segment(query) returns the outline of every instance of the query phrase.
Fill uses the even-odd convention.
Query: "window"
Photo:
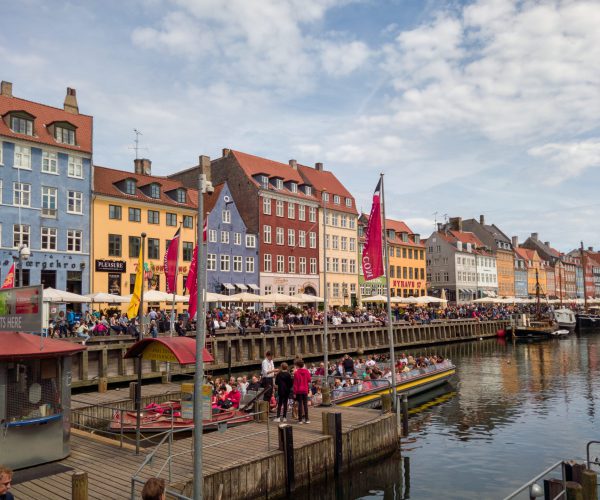
[[[284,202],[280,200],[276,200],[276,216],[281,217],[285,216],[284,215]]]
[[[83,178],[83,173],[82,158],[74,156],[69,156],[68,163],[68,177]]]
[[[341,218],[341,227],[346,228],[348,224],[348,216],[346,215],[342,215]]]
[[[249,248],[255,248],[256,246],[256,237],[253,235],[246,235],[246,247]]]
[[[139,256],[140,252],[141,242],[141,238],[136,236],[129,236],[128,240],[129,248],[129,257],[132,258],[136,258]]]
[[[344,273],[348,273],[348,260],[344,258],[342,259],[341,260],[341,272]],[[391,274],[390,272],[390,277],[395,277]],[[390,270],[394,269],[392,268],[394,267],[390,267]]]
[[[57,229],[53,228],[41,227],[41,250],[57,250]]]
[[[15,144],[14,161],[14,167],[24,169],[31,169],[31,152],[29,147],[20,146]]]
[[[408,258],[411,259],[413,258],[413,249],[408,249]]]
[[[230,235],[229,231],[221,231],[221,243],[228,244],[229,244],[230,240]]]
[[[29,184],[14,182],[13,185],[13,206],[30,207],[31,205],[31,185]]]
[[[332,259],[332,271],[337,273],[338,271],[339,273],[339,258],[336,257]]]
[[[284,256],[282,255],[277,255],[277,272],[279,273],[283,273],[285,272],[284,265]]]
[[[188,215],[184,215],[183,220],[183,227],[188,228],[193,228],[193,217]]]
[[[299,230],[298,237],[299,243],[299,247],[304,248],[306,247],[306,232],[302,230]]]
[[[325,261],[325,270],[328,272],[332,271],[331,270],[331,260],[328,256]]]
[[[296,286],[294,286],[290,285],[288,289],[288,294],[292,296],[296,295]]]
[[[309,207],[309,222],[316,222],[316,208],[314,207]]]
[[[140,222],[141,220],[141,210],[137,208],[129,208],[128,212],[129,214],[129,221],[136,222]]]
[[[294,247],[295,245],[295,230],[293,229],[288,229],[288,246]]]
[[[220,271],[223,272],[229,272],[230,270],[230,256],[225,254],[221,254],[220,257]]]
[[[305,221],[306,219],[306,206],[304,205],[299,204],[298,207],[298,219],[302,221]]]
[[[207,253],[207,270],[210,271],[216,271],[216,254],[209,253],[208,255]]]
[[[245,267],[246,273],[254,273],[255,271],[255,262],[254,257],[246,257],[245,262]]]
[[[288,218],[290,219],[294,219],[295,217],[295,204],[293,203],[288,203]]]
[[[135,195],[136,191],[136,182],[133,180],[129,179],[125,181],[125,192],[126,194]]]
[[[68,191],[68,196],[67,213],[82,214],[83,203],[83,193],[75,191]]]
[[[217,241],[217,231],[213,229],[209,229],[208,232],[208,238],[209,242],[216,243]]]
[[[272,258],[271,254],[264,254],[264,272],[272,272]]]
[[[341,204],[341,200],[339,195],[334,195],[333,200],[334,200],[334,204],[340,205]]]
[[[166,225],[169,226],[177,226],[177,214],[173,213],[166,213]]]
[[[150,185],[150,197],[157,199],[160,198],[160,187],[158,184],[154,183]]]
[[[147,257],[149,259],[158,259],[160,258],[159,253],[160,253],[159,246],[159,239],[155,238],[148,238],[147,243],[147,250],[148,248]]]
[[[345,198],[345,203],[346,207],[352,207],[352,199],[350,198]]]
[[[288,273],[296,273],[296,260],[294,256],[288,256]]]
[[[108,252],[109,256],[113,256],[120,257],[121,255],[121,235],[108,234]]]
[[[260,178],[261,185],[263,189],[268,189],[269,185],[269,179],[267,176],[261,175]]]
[[[264,294],[271,294],[272,292],[272,285],[266,285],[264,289]]]
[[[356,225],[356,221],[354,217],[350,217],[349,220],[349,228],[351,229],[355,229]]]
[[[233,272],[242,272],[242,263],[243,261],[242,256],[233,256]]]
[[[193,252],[193,243],[191,242],[186,242],[184,241],[182,246],[183,250],[183,256],[182,254],[183,261],[189,262],[192,260]]]
[[[180,203],[186,203],[187,199],[186,194],[186,190],[182,189],[178,189],[176,193],[177,202]]]
[[[16,133],[25,134],[31,136],[33,135],[33,121],[29,119],[23,117],[17,116],[11,116],[11,130]]]
[[[42,216],[56,218],[57,214],[57,188],[51,187],[42,186]]]
[[[13,247],[18,249],[21,245],[29,247],[30,245],[30,225],[16,224],[13,227]]]
[[[302,274],[306,274],[306,258],[304,257],[299,257],[299,273]]]
[[[349,241],[349,250],[352,251],[356,251],[356,239],[354,238],[350,238]]]
[[[234,235],[234,245],[241,245],[241,233],[237,232],[235,232]]]
[[[316,233],[314,232],[310,232],[309,235],[309,244],[310,248],[316,248]]]
[[[122,208],[121,206],[113,205],[109,205],[109,219],[116,220],[121,220],[122,218]]]
[[[159,224],[159,211],[152,210],[148,210],[148,216],[147,214],[149,224]]]
[[[69,229],[67,232],[67,252],[73,252],[78,253],[82,252],[82,231]]]
[[[263,197],[263,214],[267,215],[271,215],[272,201],[270,198]]]
[[[330,245],[331,236],[328,234],[326,235],[325,236],[325,247],[326,249],[330,249],[331,246]]]
[[[349,264],[349,273],[354,274],[356,273],[356,260],[352,259],[350,259]]]
[[[323,192],[322,195],[322,200],[326,202],[329,202],[329,193],[325,192]]]
[[[336,227],[339,225],[338,222],[338,216],[336,214],[332,214],[332,225]]]
[[[58,174],[57,167],[57,155],[58,154],[46,151],[43,151],[42,156],[42,167],[41,171],[45,173]]]
[[[275,188],[279,190],[282,190],[283,188],[283,180],[281,179],[275,179]]]
[[[231,223],[231,211],[229,210],[222,210],[222,222],[225,223]]]
[[[284,294],[285,290],[285,289],[284,285],[278,285],[277,288],[277,293],[282,294]]]
[[[333,283],[333,297],[337,298],[338,297],[340,296],[340,290],[339,283]]]
[[[339,248],[339,236],[335,235],[333,235],[332,238],[332,249],[334,250],[338,250]]]
[[[71,145],[75,145],[75,131],[64,127],[60,127],[56,126],[55,129],[55,138],[58,143],[68,144]]]
[[[310,258],[310,274],[317,274],[317,259],[315,258]]]
[[[298,187],[297,183],[293,182],[291,182],[290,185],[290,189],[293,193],[297,193],[298,189]]]
[[[305,189],[305,193],[307,196],[311,196],[312,194],[312,187],[307,185],[304,189]]]
[[[166,239],[165,242],[165,252],[167,252],[171,241],[170,239]]]
[[[276,230],[276,244],[279,245],[283,245],[284,243],[284,229],[280,227],[277,227]]]

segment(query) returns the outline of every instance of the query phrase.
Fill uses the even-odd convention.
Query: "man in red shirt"
[[[311,374],[304,366],[304,361],[298,358],[295,362],[296,369],[294,373],[293,389],[298,408],[298,414],[299,424],[309,424],[310,422],[308,415],[308,394],[310,390]]]

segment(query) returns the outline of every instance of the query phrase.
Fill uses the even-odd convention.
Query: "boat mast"
[[[541,317],[541,313],[540,294],[539,273],[538,269],[536,269],[536,299],[537,305],[536,307],[537,311],[536,312],[538,321]]]
[[[583,276],[583,285],[584,305],[584,309],[587,313],[588,308],[586,284],[586,278],[585,280],[586,275],[585,260],[585,254],[583,241],[581,241],[580,251],[581,255],[582,274]]]

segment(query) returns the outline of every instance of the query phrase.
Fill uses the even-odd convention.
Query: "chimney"
[[[294,159],[290,159],[289,161],[289,165],[295,170],[297,170],[297,161]]]
[[[443,223],[439,222],[437,224],[437,231],[440,232],[442,231],[442,224]]]
[[[485,220],[484,215],[480,215],[479,217],[479,221],[480,225],[485,225]]]
[[[594,247],[593,246],[589,246],[588,249],[589,252],[593,252],[594,251]]]
[[[548,241],[544,242],[544,245],[548,246],[549,247],[550,247],[550,243],[551,242]]]
[[[224,158],[228,156],[231,150],[228,148],[223,148],[222,151],[222,157]]]
[[[135,160],[134,158],[134,171],[136,174],[147,175],[151,175],[151,161],[148,159],[140,159],[136,158]]]
[[[0,85],[0,95],[7,97],[13,97],[12,92],[12,82],[2,81]]]
[[[211,175],[211,162],[210,157],[205,155],[201,155],[200,157],[199,155],[199,164],[200,170],[202,174],[205,174],[206,178],[207,181],[212,182]]]
[[[514,249],[518,248],[518,236],[512,236],[512,245]]]
[[[64,110],[73,114],[79,114],[78,105],[76,95],[76,89],[71,88],[67,88],[67,91],[64,102]]]
[[[460,217],[453,217],[449,219],[449,221],[450,229],[453,230],[457,231],[462,232],[462,218]]]
[[[315,169],[318,171],[323,171],[323,163],[319,162],[317,163],[315,163]]]
[[[535,241],[539,240],[538,239],[538,233],[531,233],[531,239]]]

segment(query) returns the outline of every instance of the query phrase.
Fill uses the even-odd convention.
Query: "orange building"
[[[532,296],[536,295],[536,270],[537,272],[537,280],[539,281],[540,289],[540,294],[547,295],[547,276],[544,262],[540,257],[537,251],[528,249],[521,247],[516,247],[515,250],[520,257],[524,260],[527,269],[528,285],[528,294]]]
[[[425,248],[420,239],[420,235],[415,233],[402,221],[386,219],[386,224],[390,269],[389,273],[390,289],[390,295],[406,297],[411,296],[424,296],[427,290]]]

